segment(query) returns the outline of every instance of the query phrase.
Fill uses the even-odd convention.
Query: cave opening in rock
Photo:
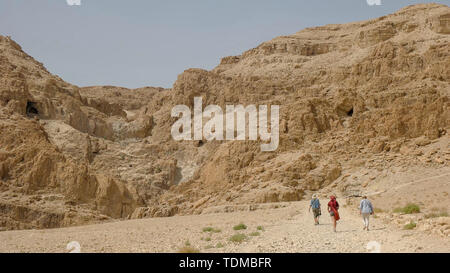
[[[347,116],[352,117],[353,115],[353,108],[352,108],[347,112]]]
[[[36,116],[40,113],[39,112],[36,107],[36,103],[35,102],[27,101],[26,110],[26,112],[27,116],[32,117]]]
[[[194,142],[194,146],[196,147],[200,147],[204,144],[203,140],[199,140],[199,141]]]

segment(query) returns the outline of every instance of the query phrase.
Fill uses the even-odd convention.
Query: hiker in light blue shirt
[[[369,218],[374,212],[372,204],[367,198],[367,196],[363,196],[363,198],[361,201],[359,206],[360,214],[363,218],[364,227],[363,230],[365,230],[369,231]]]
[[[315,225],[319,225],[319,216],[321,215],[321,211],[320,202],[316,194],[313,194],[310,204],[309,209],[310,212],[312,207],[314,219],[315,222]]]

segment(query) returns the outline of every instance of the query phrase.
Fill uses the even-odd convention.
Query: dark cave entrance
[[[38,116],[39,114],[39,112],[36,107],[36,103],[35,102],[27,101],[26,110],[26,112],[27,116],[32,117]]]
[[[354,116],[353,115],[353,111],[354,113],[353,108],[352,108],[347,112],[347,116],[350,117]]]

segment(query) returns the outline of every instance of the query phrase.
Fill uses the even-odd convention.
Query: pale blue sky
[[[450,1],[427,1],[382,0],[382,6],[369,6],[365,0],[183,0],[163,0],[159,1],[143,0],[81,0],[81,6],[68,6],[65,0],[0,0],[0,35],[9,35],[19,43],[26,52],[44,64],[50,72],[58,75],[68,82],[81,86],[98,85],[114,85],[132,88],[147,86],[171,87],[178,75],[188,68],[193,67],[211,69],[217,65],[222,57],[239,54],[277,36],[291,34],[306,27],[337,23],[343,23],[374,18],[391,13],[407,5],[418,3],[433,2],[443,3],[449,5]]]

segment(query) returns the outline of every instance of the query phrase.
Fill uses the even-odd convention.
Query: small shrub
[[[402,212],[402,208],[398,207],[396,208],[394,208],[393,211],[395,213],[401,213]]]
[[[190,240],[186,240],[185,242],[185,246],[190,246],[191,245],[189,241]]]
[[[220,242],[216,244],[216,248],[222,248],[225,246]]]
[[[411,214],[416,213],[420,213],[420,208],[417,204],[411,203],[410,203],[405,206],[406,207],[398,208],[394,209],[394,212],[397,213]]]
[[[210,249],[215,247],[212,245],[208,245],[204,247],[206,248],[204,249]]]
[[[211,241],[211,239],[212,238],[209,237],[205,238],[205,241]]]
[[[432,212],[434,213],[429,213],[425,215],[426,220],[427,219],[440,217],[439,216],[439,215],[440,214],[436,213]]]
[[[240,224],[233,227],[234,230],[242,230],[247,229],[247,226],[245,224],[241,223]]]
[[[425,218],[429,219],[430,218],[446,217],[448,217],[448,212],[444,211],[437,213],[430,213],[425,215]]]
[[[258,232],[253,232],[248,235],[252,236],[258,236],[261,234]]]
[[[233,235],[230,239],[231,242],[240,243],[248,239],[248,237],[244,234],[237,234]]]
[[[410,223],[405,225],[404,228],[406,230],[411,230],[415,228],[416,227],[416,223],[411,221]]]
[[[185,247],[181,247],[178,251],[178,253],[198,253],[201,252],[197,249],[193,247],[189,246],[183,246]]]
[[[420,209],[419,205],[411,203],[412,204],[409,204],[403,208],[404,213],[408,214],[419,213],[420,213]]]
[[[257,230],[262,231],[264,231],[264,227],[262,226],[257,226]]]
[[[382,213],[385,211],[383,209],[379,208],[374,208],[374,212],[377,213]]]
[[[221,231],[221,230],[216,228],[210,227],[206,227],[202,229],[203,232],[207,232],[220,233]]]

